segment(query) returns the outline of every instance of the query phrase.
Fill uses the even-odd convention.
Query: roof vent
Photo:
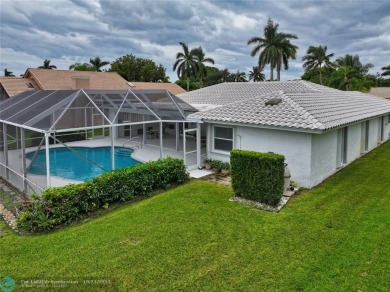
[[[34,88],[34,87],[31,82],[27,82],[27,84],[26,82],[27,88]]]
[[[280,98],[272,98],[270,99],[266,101],[265,100],[265,105],[270,105],[272,106],[277,105],[283,100]]]
[[[129,82],[126,83],[131,87],[135,87],[135,85],[133,83]]]

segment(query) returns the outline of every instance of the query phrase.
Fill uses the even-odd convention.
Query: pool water
[[[62,148],[54,148],[50,149],[50,171],[51,175],[69,179],[81,181],[95,177],[105,172],[105,171],[66,148],[60,147]],[[101,167],[107,171],[111,171],[111,147],[99,147],[95,148],[79,147],[73,147],[72,149]],[[132,149],[119,147],[115,147],[115,168],[117,169],[131,166],[140,163],[139,161],[135,160],[131,157]],[[46,155],[45,150],[40,150],[34,160],[29,170],[29,173],[39,175],[46,175]],[[26,154],[27,159],[32,159],[34,155],[34,151]]]

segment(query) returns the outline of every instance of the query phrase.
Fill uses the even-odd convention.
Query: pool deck
[[[159,139],[147,139],[145,144],[140,147],[140,143],[135,141],[131,142],[127,139],[118,138],[114,140],[114,146],[122,148],[125,143],[125,147],[135,149],[131,156],[140,162],[144,162],[158,160],[160,157],[160,143]],[[182,149],[183,143],[181,138],[180,140],[180,151],[176,151],[175,148],[176,141],[174,137],[166,137],[163,141],[163,157],[170,157],[183,159],[183,153]],[[93,139],[66,143],[67,146],[74,147],[104,147],[111,146],[111,139],[107,137]],[[22,172],[22,167],[21,150],[8,150],[9,162],[9,167],[21,174]],[[29,184],[32,192],[39,192],[39,187],[45,188],[47,185],[47,179],[45,175],[36,175],[28,173],[27,177],[33,184]],[[51,176],[51,186],[54,187],[63,186],[69,184],[77,184],[83,181],[72,180],[54,176]],[[188,171],[192,177],[201,177],[210,174],[206,171],[197,169],[193,167]],[[10,171],[10,182],[22,189],[22,179]],[[192,153],[186,155],[186,165],[196,165],[196,153]],[[195,140],[187,140],[187,151],[195,150]],[[34,151],[39,147],[26,148],[26,153]],[[60,143],[54,145],[50,145],[50,148],[63,147]],[[205,148],[202,148],[202,154],[204,157]],[[33,186],[34,184],[38,185],[40,187]],[[45,149],[44,145],[41,149]],[[29,162],[27,161],[27,167]]]

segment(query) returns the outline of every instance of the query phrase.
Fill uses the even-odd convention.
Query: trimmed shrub
[[[79,219],[100,208],[105,208],[112,203],[129,201],[136,198],[140,198],[152,195],[154,191],[165,189],[186,182],[188,179],[186,168],[182,160],[170,158],[166,158],[161,160],[137,165],[130,168],[119,169],[112,172],[103,174],[91,180],[80,184],[46,189],[41,196],[33,195],[33,204],[23,211],[18,219],[18,227],[22,230],[30,232],[40,232],[49,230],[57,226],[65,225]]]
[[[259,152],[233,149],[230,153],[232,186],[235,193],[238,196],[264,203],[274,206],[278,204],[283,194],[284,180],[284,156],[272,153],[263,153]]]

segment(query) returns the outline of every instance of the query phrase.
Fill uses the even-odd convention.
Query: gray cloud
[[[178,1],[154,1],[150,0],[138,1],[108,0],[37,0],[33,1],[17,0],[1,0],[0,5],[0,41],[1,45],[0,60],[0,70],[7,68],[17,74],[23,73],[27,67],[40,66],[44,59],[49,58],[60,69],[67,69],[73,62],[88,62],[91,57],[99,56],[110,62],[124,55],[132,53],[140,57],[153,59],[156,63],[163,64],[172,80],[177,79],[172,69],[176,54],[180,49],[178,42],[185,41],[190,47],[202,46],[210,57],[215,58],[217,68],[227,68],[233,71],[239,70],[248,72],[257,62],[257,58],[250,57],[251,46],[245,45],[250,36],[261,36],[266,21],[270,17],[280,24],[280,30],[297,34],[299,39],[294,42],[299,46],[297,59],[290,62],[290,70],[282,72],[282,80],[300,78],[303,72],[301,59],[310,45],[328,45],[328,53],[333,52],[337,58],[347,54],[359,54],[363,63],[373,63],[376,67],[371,71],[375,73],[381,67],[390,63],[390,19],[388,15],[390,4],[387,0],[367,1],[338,1],[334,0],[322,1],[299,1],[295,0],[275,1]],[[270,74],[266,68],[266,75]]]

